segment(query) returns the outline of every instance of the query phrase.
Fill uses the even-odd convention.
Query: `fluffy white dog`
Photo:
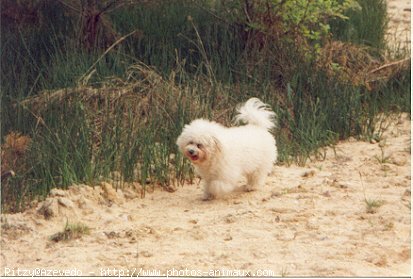
[[[246,191],[251,191],[263,185],[277,158],[277,151],[275,139],[269,131],[275,127],[275,113],[269,107],[257,98],[251,98],[244,104],[238,107],[234,122],[247,124],[242,126],[228,128],[215,122],[202,119],[198,119],[185,126],[177,140],[177,144],[182,152],[192,163],[197,173],[202,178],[204,185],[204,199],[206,200],[221,196],[234,190],[243,176],[247,179]]]

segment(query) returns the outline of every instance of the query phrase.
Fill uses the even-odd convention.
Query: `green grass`
[[[379,145],[381,152],[380,151],[380,155],[381,156],[377,155],[374,156],[377,161],[381,164],[384,164],[390,162],[390,159],[392,157],[385,154],[384,146],[385,148],[385,143],[380,143]]]
[[[57,20],[52,25],[45,22],[31,28],[21,28],[15,32],[2,25],[1,70],[1,133],[3,137],[11,131],[17,131],[32,137],[32,143],[25,156],[29,167],[2,185],[2,208],[8,211],[21,211],[34,197],[43,197],[54,187],[64,188],[74,183],[92,184],[119,175],[121,188],[124,182],[138,181],[144,187],[166,186],[192,180],[194,175],[189,164],[178,151],[175,142],[184,125],[195,118],[204,117],[229,125],[237,104],[255,96],[270,104],[278,115],[279,126],[276,132],[280,162],[304,164],[311,155],[323,156],[320,148],[351,136],[374,137],[379,113],[410,111],[410,68],[395,73],[389,80],[376,86],[370,92],[364,85],[355,85],[329,73],[297,51],[297,45],[286,39],[269,44],[265,49],[246,47],[241,22],[228,22],[217,17],[219,10],[212,10],[196,1],[182,5],[182,1],[169,1],[165,4],[153,3],[116,10],[110,17],[117,32],[122,35],[139,30],[105,54],[105,49],[88,51],[78,47],[74,33],[67,26],[75,28],[72,21],[68,23]],[[359,14],[349,14],[350,20],[344,23],[335,23],[333,36],[346,40],[368,45],[376,50],[381,50],[383,29],[376,27],[385,25],[365,25],[358,23]],[[382,12],[384,1],[377,0],[373,4],[381,8],[368,10],[382,22],[386,20]],[[78,83],[85,75],[89,77],[86,83]],[[48,7],[44,7],[46,14],[51,12]],[[356,31],[350,34],[349,25]],[[365,32],[370,29],[378,34]]]
[[[381,200],[365,199],[366,208],[366,212],[370,214],[372,214],[376,213],[378,208],[382,206],[384,203],[385,202]]]
[[[54,234],[49,237],[50,240],[55,242],[66,241],[67,241],[80,238],[84,235],[86,235],[90,234],[90,228],[87,226],[81,223],[71,223],[67,222],[65,226],[63,231]]]
[[[350,20],[335,20],[330,23],[332,28],[333,38],[340,40],[354,43],[370,47],[374,54],[379,54],[386,46],[386,44],[383,30],[385,30],[388,24],[387,9],[387,4],[385,0],[358,0],[361,9],[351,9],[345,14]]]

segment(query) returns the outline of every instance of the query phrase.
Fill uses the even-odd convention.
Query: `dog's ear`
[[[210,137],[212,138],[213,146],[214,146],[217,153],[220,153],[222,150],[222,146],[220,141],[214,136]]]

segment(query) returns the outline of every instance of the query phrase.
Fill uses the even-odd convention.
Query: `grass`
[[[18,132],[30,138],[29,149],[11,161],[21,166],[16,175],[2,184],[2,209],[8,211],[22,211],[35,197],[43,197],[54,187],[64,188],[74,183],[94,184],[99,181],[119,176],[117,187],[124,187],[124,182],[138,181],[143,188],[160,186],[165,188],[193,180],[194,174],[189,164],[178,151],[175,142],[184,125],[194,118],[204,117],[229,125],[237,104],[255,96],[270,104],[278,115],[279,125],[275,134],[281,163],[304,165],[310,156],[323,157],[321,148],[351,136],[370,138],[377,134],[378,114],[399,111],[410,112],[410,68],[393,69],[383,80],[369,87],[344,76],[340,70],[345,67],[332,60],[324,63],[303,57],[296,44],[287,39],[269,43],[264,48],[249,46],[243,38],[246,34],[240,22],[229,22],[220,18],[218,6],[202,5],[196,1],[183,5],[179,0],[160,5],[156,2],[119,9],[109,15],[118,34],[132,34],[112,48],[88,51],[79,47],[71,29],[76,29],[70,19],[48,22],[48,18],[33,27],[2,25],[1,72],[1,131],[4,148],[4,136],[12,132]],[[364,14],[349,14],[350,21],[332,23],[333,37],[366,45],[375,53],[382,50],[385,16],[382,12],[385,3],[381,0],[362,1],[377,8],[361,10]],[[360,24],[360,17],[369,22],[377,19],[382,23]],[[333,72],[321,65],[335,65]],[[58,4],[54,4],[54,9],[64,9]],[[43,13],[52,13],[48,6]]]
[[[378,208],[382,206],[384,203],[385,202],[381,200],[369,199],[366,198],[364,201],[366,205],[366,213],[372,214],[376,213]]]
[[[388,22],[387,11],[387,4],[385,0],[359,0],[360,9],[350,9],[345,15],[352,20],[336,20],[331,23],[333,38],[344,41],[351,42],[371,47],[376,55],[380,53],[380,50],[386,49],[385,34],[382,30],[386,30]]]
[[[87,226],[81,223],[71,223],[67,222],[62,232],[59,232],[50,236],[49,239],[52,241],[57,242],[64,241],[68,241],[81,238],[83,235],[87,235],[90,234],[90,228]]]
[[[366,194],[364,184],[363,185],[362,173],[359,171],[360,180],[362,184],[363,188],[364,200],[366,207],[366,213],[371,214],[372,214],[376,213],[378,208],[382,206],[385,202],[383,200],[369,199]]]
[[[376,213],[378,208],[382,206],[385,202],[382,200],[371,199],[367,198],[365,191],[364,184],[363,185],[362,175],[360,171],[359,173],[360,179],[363,186],[364,196],[364,200],[366,207],[366,213],[371,214],[372,214]]]
[[[282,267],[280,276],[283,277],[287,277],[288,275],[288,268],[286,267]]]
[[[377,159],[376,160],[381,164],[384,164],[390,162],[390,157],[392,156],[386,156],[385,153],[384,146],[385,148],[385,143],[380,143],[379,146],[381,151],[380,156],[378,155],[373,156]]]

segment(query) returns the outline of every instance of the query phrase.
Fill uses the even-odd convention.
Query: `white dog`
[[[177,144],[184,155],[191,160],[196,172],[203,179],[204,187],[204,200],[211,199],[225,194],[234,190],[243,176],[247,179],[246,191],[251,191],[263,185],[277,158],[277,151],[275,139],[269,131],[275,127],[275,113],[269,107],[257,98],[252,98],[237,109],[238,113],[234,119],[235,123],[243,123],[247,125],[227,128],[217,123],[203,119],[198,119],[185,126],[177,140]]]

